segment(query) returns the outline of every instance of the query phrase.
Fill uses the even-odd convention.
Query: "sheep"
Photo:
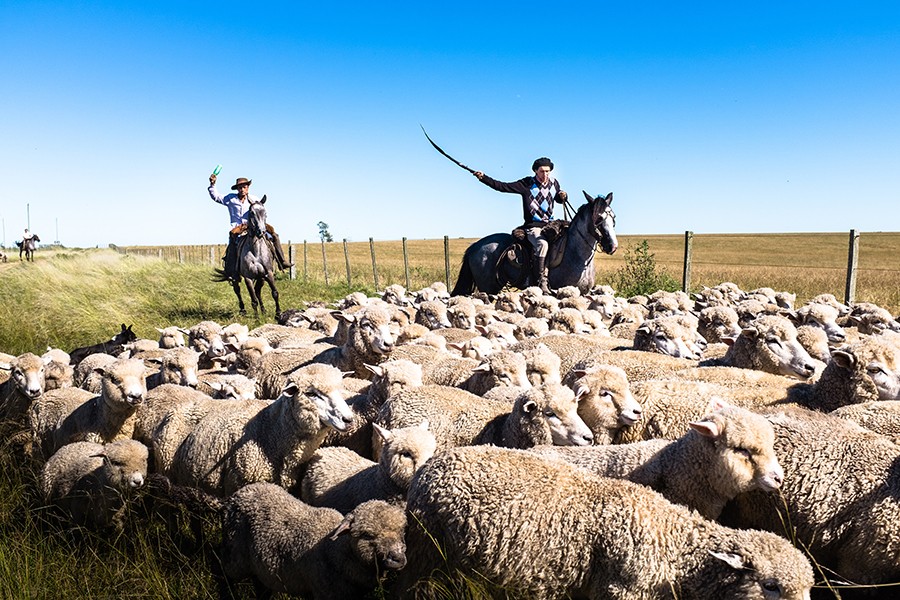
[[[535,317],[547,319],[551,318],[554,313],[559,310],[559,302],[555,297],[546,295],[534,298],[529,304],[524,313],[524,317]]]
[[[521,293],[516,291],[503,291],[494,299],[494,307],[496,310],[514,313],[524,313],[524,308],[521,301]]]
[[[464,358],[470,358],[482,362],[494,352],[494,344],[487,338],[481,335],[477,335],[465,341],[457,343],[447,343],[447,348],[454,351]]]
[[[527,317],[518,326],[515,331],[515,335],[518,340],[522,340],[542,337],[549,332],[549,325],[546,320],[534,317]]]
[[[300,498],[312,506],[327,506],[346,514],[363,502],[370,500],[380,500],[405,505],[407,492],[414,473],[434,454],[436,447],[435,436],[428,431],[428,422],[424,422],[417,426],[388,430],[375,424],[374,429],[383,441],[379,462],[373,462],[344,447],[319,448],[309,461],[300,489]]]
[[[681,316],[674,315],[645,320],[635,331],[633,349],[659,353],[678,358],[684,358],[699,361],[706,346],[706,341],[701,339],[695,328],[689,327]]]
[[[591,333],[592,328],[585,324],[583,316],[581,312],[574,308],[560,308],[557,312],[552,315],[549,320],[549,327],[550,331],[559,331],[572,334],[583,333]]]
[[[609,365],[599,365],[586,370],[577,369],[567,376],[568,384],[579,397],[578,414],[591,431],[595,444],[610,444],[616,438],[618,431],[624,427],[633,425],[643,418],[643,409],[632,394],[627,377],[623,369]]]
[[[873,401],[857,404],[846,405],[832,411],[828,414],[849,420],[873,432],[892,437],[896,439],[900,434],[900,401]]]
[[[838,310],[841,317],[849,315],[851,311],[851,307],[837,300],[833,294],[829,293],[822,293],[810,299],[808,303],[825,304],[832,306]]]
[[[269,352],[273,349],[267,340],[263,338],[250,336],[234,352],[234,357],[229,369],[244,373],[256,369],[260,362],[263,355]]]
[[[764,315],[749,323],[733,343],[724,357],[712,364],[760,370],[771,373],[790,376],[805,380],[810,378],[817,371],[812,357],[798,342],[796,327],[785,317],[774,315]]]
[[[828,335],[825,330],[819,327],[811,325],[801,325],[797,327],[797,340],[801,345],[810,355],[814,359],[824,364],[830,360],[831,354],[831,347],[829,343]]]
[[[406,514],[401,508],[376,500],[363,503],[346,516],[332,509],[311,507],[277,486],[266,483],[255,483],[242,488],[229,498],[225,506],[222,529],[220,597],[230,596],[230,584],[251,577],[269,590],[315,600],[355,600],[363,597],[376,586],[379,574],[386,570],[401,570],[406,564]]]
[[[163,328],[156,328],[156,330],[160,335],[158,342],[159,349],[167,349],[186,346],[185,337],[184,339],[185,330],[176,326],[170,326]]]
[[[147,394],[144,363],[139,359],[117,359],[107,367],[101,369],[102,378],[100,395],[96,395],[78,388],[63,388],[46,393],[32,405],[29,411],[29,425],[36,445],[47,458],[65,444],[77,441],[88,441],[98,443],[109,443],[119,439],[132,437],[136,419],[135,412]]]
[[[885,309],[870,303],[862,303],[856,305],[847,317],[847,322],[852,325],[857,327],[859,333],[866,334],[879,334],[887,330],[888,331],[900,332],[900,323]]]
[[[49,347],[41,357],[45,364],[44,379],[45,377],[45,390],[50,390],[74,386],[74,369],[71,364],[71,359],[68,353],[59,349]]]
[[[150,360],[151,364],[159,364],[159,371],[148,375],[146,379],[147,390],[152,389],[165,383],[171,383],[195,388],[198,384],[198,368],[200,356],[197,351],[186,347],[177,347],[164,351],[162,358]]]
[[[448,344],[448,338],[441,334],[446,331],[465,331],[466,337],[478,335],[477,333],[466,330],[444,329],[433,331],[427,327],[421,324],[411,323],[400,328],[395,338],[396,345],[411,344],[430,346],[442,351],[447,350]]]
[[[702,309],[698,316],[698,333],[704,337],[708,343],[717,343],[722,342],[726,339],[736,339],[741,332],[741,328],[738,324],[738,316],[736,311],[731,306],[714,306]]]
[[[147,476],[148,448],[136,440],[122,439],[106,445],[90,442],[76,442],[63,446],[50,457],[41,470],[39,485],[43,500],[56,506],[76,524],[95,529],[101,529],[120,523],[127,493],[142,486]]]
[[[787,541],[770,533],[729,529],[669,502],[656,492],[633,482],[601,477],[559,460],[548,460],[526,451],[487,447],[457,448],[435,455],[415,476],[408,497],[410,525],[407,537],[409,564],[400,574],[396,589],[407,596],[429,592],[428,581],[439,571],[461,574],[502,590],[504,596],[550,599],[575,598],[647,599],[656,598],[736,598],[761,600],[773,597],[772,589],[780,592],[779,599],[808,599],[814,575],[808,560]]]
[[[897,466],[900,461],[900,447],[887,437],[870,432],[849,421],[824,414],[797,409],[788,413],[771,413],[767,417],[774,427],[776,455],[786,474],[780,496],[750,492],[742,494],[728,505],[721,516],[722,522],[730,525],[772,531],[796,541],[809,552],[815,562],[837,579],[863,585],[897,582],[900,578],[900,504],[896,491],[900,485]]]
[[[447,307],[444,303],[438,300],[422,302],[416,306],[415,323],[423,325],[431,329],[437,329],[445,327],[451,327],[452,325],[448,318]]]
[[[383,301],[399,306],[408,306],[411,304],[411,300],[407,296],[407,291],[405,287],[399,284],[393,284],[386,286],[380,296]]]
[[[208,370],[198,374],[198,383],[196,389],[216,399],[225,399],[248,400],[256,397],[256,382],[245,375],[218,370]]]
[[[633,340],[637,329],[645,320],[648,312],[646,308],[638,304],[628,303],[612,317],[609,327],[610,335],[615,338],[629,339]]]
[[[335,335],[338,327],[338,321],[333,315],[331,309],[321,306],[312,306],[301,312],[283,311],[282,317],[278,319],[278,324],[299,328],[307,328],[321,333],[323,337],[331,337]]]
[[[538,343],[537,345],[523,350],[522,354],[525,360],[527,378],[530,384],[535,387],[545,383],[561,383],[561,361],[559,357],[548,348],[546,344]]]
[[[771,492],[779,489],[783,480],[783,471],[774,454],[774,431],[770,423],[758,414],[714,400],[708,405],[704,418],[690,422],[688,431],[675,441],[653,440],[629,444],[583,447],[539,447],[530,449],[541,455],[559,458],[600,475],[622,478],[651,487],[672,502],[696,510],[705,518],[716,520],[726,503],[741,493],[755,489]]]
[[[21,423],[33,402],[41,397],[45,390],[45,369],[47,361],[32,353],[24,353],[10,361],[0,363],[0,370],[10,371],[10,377],[0,385],[0,421],[9,421]]]
[[[392,352],[392,357],[410,360],[422,366],[424,384],[454,386],[481,396],[491,389],[500,385],[510,386],[529,387],[525,357],[517,352],[509,351],[493,352],[481,363],[474,359],[458,357],[426,347],[405,345],[397,348]]]
[[[590,302],[589,309],[596,310],[602,317],[607,326],[610,326],[613,318],[616,314],[622,310],[624,306],[614,294],[592,294],[589,296]]]
[[[289,489],[299,482],[301,467],[322,442],[329,428],[344,430],[353,418],[345,401],[341,371],[331,365],[311,364],[292,373],[281,395],[271,405],[257,401],[233,402],[204,416],[176,450],[171,471],[173,481],[178,484],[195,486],[212,495],[226,497],[242,486],[255,481],[270,481]]]
[[[503,401],[492,401],[452,387],[427,385],[402,392],[388,399],[379,412],[375,422],[388,429],[412,426],[427,420],[440,449],[459,445],[490,444],[523,448],[541,444],[584,445],[591,443],[592,434],[577,413],[577,398],[571,390],[557,384],[546,384],[539,387],[525,390],[512,405]],[[378,440],[372,439],[376,458],[380,451]]]
[[[367,365],[373,375],[371,384],[365,394],[358,394],[347,401],[353,416],[353,420],[345,431],[339,432],[335,430],[329,431],[321,446],[343,446],[366,458],[373,457],[372,441],[373,437],[372,424],[381,408],[388,398],[406,389],[411,389],[422,385],[422,370],[419,365],[405,359],[393,359],[377,365]]]
[[[199,352],[201,356],[200,363],[200,368],[210,368],[215,360],[220,359],[225,356],[226,352],[223,337],[223,327],[214,321],[202,321],[192,326],[188,331],[188,346]]]
[[[448,305],[447,314],[449,320],[452,326],[461,329],[471,329],[475,327],[476,305],[472,298],[465,296],[457,296],[452,298]]]
[[[799,309],[794,313],[788,313],[789,317],[793,320],[798,327],[802,325],[816,327],[822,329],[826,334],[828,342],[833,345],[838,345],[846,342],[846,335],[844,331],[837,322],[839,315],[838,309],[828,304],[812,303],[808,303]]]
[[[250,337],[254,337],[266,339],[272,348],[285,347],[302,347],[319,342],[329,342],[328,338],[318,331],[306,328],[288,326],[271,323],[266,323],[252,330],[245,340]]]
[[[102,352],[97,352],[87,356],[74,367],[73,384],[77,387],[99,394],[101,390],[101,386],[102,374],[97,370],[110,366],[116,359],[116,357]]]

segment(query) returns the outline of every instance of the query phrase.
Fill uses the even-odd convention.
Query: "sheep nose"
[[[594,439],[593,434],[589,432],[589,433],[583,435],[582,437],[585,442],[585,445],[592,445]]]

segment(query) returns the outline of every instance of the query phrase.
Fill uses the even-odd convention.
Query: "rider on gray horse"
[[[224,259],[224,273],[230,279],[239,277],[238,263],[237,242],[238,237],[246,231],[246,222],[250,203],[260,201],[257,197],[249,194],[249,186],[253,181],[245,178],[237,178],[236,183],[230,188],[238,192],[220,196],[215,187],[217,177],[214,173],[209,178],[210,183],[208,191],[212,200],[227,207],[229,211],[231,226],[229,240]],[[272,226],[267,224],[266,228],[268,237],[272,241],[279,268],[283,270],[290,268],[293,264],[286,261],[279,237]]]
[[[565,202],[567,198],[566,192],[560,189],[560,183],[550,175],[554,167],[550,158],[542,157],[535,160],[532,167],[535,176],[528,176],[514,182],[499,182],[479,171],[474,172],[475,177],[491,188],[501,192],[518,194],[522,197],[524,224],[516,229],[522,229],[532,246],[534,253],[532,264],[532,279],[534,284],[539,286],[543,292],[549,292],[545,263],[550,241],[558,235],[558,230],[547,226],[553,219],[553,210],[556,202]]]

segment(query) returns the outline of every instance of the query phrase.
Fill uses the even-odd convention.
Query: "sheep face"
[[[158,342],[160,348],[167,349],[186,346],[183,330],[175,326],[170,327],[162,328],[156,328],[160,335]]]
[[[859,344],[838,350],[833,353],[832,359],[836,365],[844,369],[862,372],[870,380],[877,390],[879,400],[900,400],[900,351],[894,345],[875,338],[871,338]]]
[[[446,305],[439,301],[434,300],[421,303],[417,308],[416,318],[416,322],[423,325],[432,330],[451,327],[451,323],[448,318]]]
[[[123,403],[133,407],[142,404],[147,392],[144,362],[139,359],[118,359],[106,367],[99,367],[93,370],[102,376],[101,385],[101,394],[108,402]]]
[[[837,320],[839,313],[837,309],[831,306],[822,304],[809,304],[796,311],[801,324],[816,327],[824,330],[827,336],[829,344],[841,344],[847,339],[843,328],[838,325]]]
[[[123,440],[107,445],[99,456],[103,458],[103,468],[106,473],[106,482],[114,488],[123,491],[139,488],[143,485],[147,474],[148,450],[146,446],[134,440]]]
[[[428,431],[428,424],[426,420],[418,426],[402,428],[393,431],[382,428],[377,423],[373,423],[373,428],[383,440],[381,455],[379,461],[396,487],[401,490],[408,490],[414,474],[436,452],[436,441],[434,435]]]
[[[530,388],[531,384],[528,378],[526,361],[524,356],[507,351],[492,353],[486,361],[477,366],[474,371],[489,372],[496,386],[504,386]]]
[[[383,401],[390,397],[395,395],[408,388],[422,386],[423,380],[422,367],[412,361],[402,359],[384,362],[380,365],[364,365],[367,369],[373,373],[372,385],[376,391],[377,397]]]
[[[682,325],[677,316],[670,316],[646,321],[635,331],[634,349],[660,353],[677,358],[683,358],[691,360],[699,360],[707,343],[697,332]]]
[[[773,426],[761,416],[739,408],[729,406],[719,401],[712,401],[710,408],[715,411],[699,421],[690,423],[690,429],[709,440],[714,447],[714,453],[721,467],[711,467],[711,472],[717,473],[734,495],[755,489],[760,489],[767,492],[777,490],[783,482],[784,473],[773,448],[775,436]]]
[[[291,374],[281,394],[292,399],[296,411],[304,411],[306,403],[312,403],[319,419],[323,426],[331,427],[339,431],[346,431],[349,425],[353,420],[353,413],[344,399],[343,376],[340,370],[330,365],[318,364],[312,364],[297,370]]]
[[[335,540],[341,535],[349,534],[351,548],[362,564],[374,570],[378,569],[399,570],[406,565],[406,546],[405,542],[406,518],[405,510],[378,500],[371,500],[361,504],[347,515],[332,534],[330,539]]]
[[[5,364],[0,364],[0,368],[11,371],[10,379],[22,395],[33,400],[40,397],[45,389],[45,361],[32,353],[25,353],[9,363]]]
[[[475,320],[475,310],[474,305],[468,304],[458,304],[448,308],[448,318],[452,326],[462,329],[472,329],[476,325]]]
[[[571,390],[558,384],[548,384],[528,391],[517,399],[513,412],[520,410],[528,418],[545,423],[550,433],[553,445],[568,446],[581,446],[590,445],[593,441],[593,433],[578,414],[578,401]]]
[[[370,349],[374,353],[380,355],[388,355],[393,349],[395,341],[391,326],[392,322],[388,313],[382,309],[372,309],[347,317],[352,321],[350,335],[357,338],[359,347]]]
[[[199,354],[195,351],[188,348],[180,348],[171,350],[163,359],[161,368],[164,382],[196,388],[199,382],[198,375]]]
[[[209,321],[203,321],[189,330],[189,345],[206,357],[210,359],[223,356],[227,353],[222,336],[223,328],[215,322]]]
[[[745,342],[755,347],[755,352],[761,362],[760,367],[767,371],[786,376],[807,379],[815,373],[815,366],[810,355],[797,340],[796,328],[785,318],[771,315],[758,318],[742,331],[741,335],[735,344]]]
[[[575,371],[580,376],[572,386],[579,401],[578,413],[591,429],[598,443],[610,443],[615,431],[624,426],[630,426],[640,421],[643,415],[642,407],[633,396],[624,370],[616,366],[601,365],[590,371]]]
[[[735,310],[730,307],[710,307],[704,309],[700,312],[700,316],[698,328],[699,333],[709,342],[720,342],[725,339],[735,339],[741,333],[741,329],[738,323],[738,316]]]

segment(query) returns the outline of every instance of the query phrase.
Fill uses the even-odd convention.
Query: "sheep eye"
[[[544,413],[547,418],[557,418],[557,417],[556,413],[552,410],[548,410]]]
[[[885,373],[884,369],[881,367],[877,365],[872,365],[867,367],[867,372],[872,375],[876,375],[880,373]]]
[[[407,450],[408,451],[405,451],[401,452],[401,457],[405,459],[412,459],[413,457],[411,452]]]
[[[748,449],[741,447],[736,447],[735,449],[734,447],[734,452],[743,456],[748,459],[751,457],[751,453]]]
[[[776,592],[780,593],[781,589],[780,585],[775,581],[771,580],[767,580],[762,582],[762,587],[767,591],[772,592]]]
[[[770,338],[766,340],[767,344],[775,346],[781,346],[781,341],[777,338]]]

